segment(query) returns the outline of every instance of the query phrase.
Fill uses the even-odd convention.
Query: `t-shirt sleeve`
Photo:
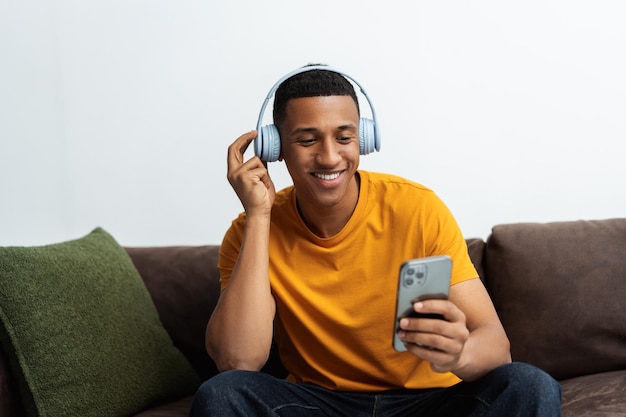
[[[434,218],[428,223],[432,225],[431,236],[431,247],[430,254],[431,256],[444,254],[450,256],[452,260],[451,285],[472,279],[477,278],[478,274],[473,264],[469,255],[467,245],[460,228],[457,222],[449,209],[440,198],[435,195],[432,203],[434,206],[432,211]]]
[[[225,234],[219,250],[218,268],[220,272],[220,281],[221,291],[225,288],[231,276],[233,269],[238,257],[243,237],[243,228],[245,221],[245,214],[242,213],[239,217],[232,222],[231,225]]]

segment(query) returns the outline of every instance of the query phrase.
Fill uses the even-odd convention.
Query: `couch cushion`
[[[189,396],[179,400],[147,409],[133,416],[134,417],[188,417],[193,400],[193,396]]]
[[[153,404],[193,393],[199,383],[198,377],[182,354],[175,348],[163,327],[147,290],[127,254],[107,232],[98,228],[83,238],[58,244],[36,247],[0,247],[0,340],[18,382],[28,416],[128,416]]]
[[[561,381],[562,393],[562,417],[618,417],[626,415],[626,398],[625,394],[626,386],[626,370],[606,372],[588,375]]]
[[[544,369],[558,379],[568,378],[592,373],[626,368],[626,322],[624,318],[626,294],[626,219],[609,219],[605,220],[501,225],[494,227],[488,239],[484,262],[487,286],[511,342],[511,351],[514,360],[532,363]]]

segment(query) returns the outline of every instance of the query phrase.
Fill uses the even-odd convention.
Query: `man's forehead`
[[[316,108],[334,108],[338,111],[355,110],[358,114],[358,106],[350,96],[346,95],[331,95],[327,96],[317,96],[293,98],[287,101],[286,106],[287,113],[291,110],[296,110],[300,111],[304,109],[309,109],[313,110]]]

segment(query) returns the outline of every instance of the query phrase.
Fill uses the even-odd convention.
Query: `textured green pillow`
[[[81,239],[39,247],[0,247],[0,341],[20,386],[23,401],[29,416],[79,416],[83,417],[100,416],[112,417],[132,415],[154,404],[192,394],[199,384],[198,376],[184,356],[174,345],[159,319],[158,313],[142,280],[125,250],[104,230],[98,228]]]

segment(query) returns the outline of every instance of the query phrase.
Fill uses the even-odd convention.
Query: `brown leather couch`
[[[487,240],[467,239],[469,252],[492,298],[511,341],[513,359],[530,363],[540,367],[560,381],[563,391],[563,416],[626,416],[626,219],[496,225]],[[160,313],[162,321],[175,343],[187,357],[204,380],[217,372],[204,350],[204,328],[219,295],[217,263],[218,246],[201,246],[126,248],[146,284]],[[0,354],[0,416],[20,417],[24,415],[13,380],[6,367],[4,359]],[[172,403],[154,407],[135,416],[174,417],[187,417],[191,396]],[[274,352],[263,370],[281,376],[286,373]]]

